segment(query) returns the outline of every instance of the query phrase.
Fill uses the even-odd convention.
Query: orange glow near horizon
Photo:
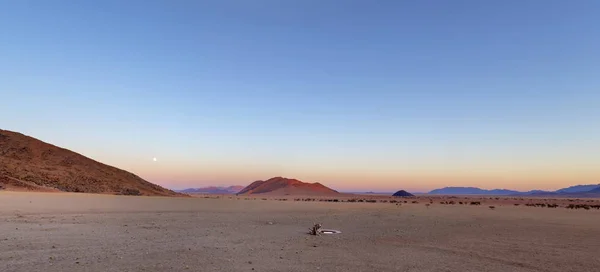
[[[97,160],[134,173],[149,181],[165,187],[177,189],[210,186],[246,185],[257,180],[263,180],[278,176],[298,179],[307,182],[319,182],[338,191],[382,191],[389,192],[401,189],[414,192],[425,192],[438,188],[455,186],[488,189],[500,188],[524,191],[536,189],[545,190],[553,190],[579,184],[598,184],[600,175],[600,159],[595,156],[600,152],[597,147],[585,149],[555,146],[551,149],[524,148],[518,156],[508,151],[469,149],[455,153],[433,150],[422,149],[412,152],[410,156],[398,151],[391,152],[369,153],[359,150],[354,153],[342,154],[315,154],[309,153],[302,156],[260,156],[243,152],[235,156],[229,156],[225,153],[215,152],[211,153],[194,150],[184,153],[168,153],[167,150],[153,153],[143,152],[134,152],[123,155],[98,149],[80,151]],[[197,158],[196,153],[204,155]]]
[[[244,186],[256,180],[264,180],[276,176],[281,176],[298,179],[307,182],[319,182],[334,189],[342,191],[392,191],[402,189],[418,192],[425,192],[436,188],[456,186],[467,187],[478,187],[484,189],[495,189],[500,188],[524,191],[536,189],[545,190],[553,190],[578,184],[588,184],[597,183],[597,170],[590,167],[586,168],[568,168],[544,170],[522,168],[518,169],[503,169],[470,171],[462,170],[448,170],[405,172],[385,172],[349,171],[342,173],[329,172],[273,171],[266,169],[247,167],[210,166],[206,167],[170,169],[163,172],[160,168],[146,169],[136,169],[143,178],[169,188],[177,188],[200,187],[214,185],[240,185]]]

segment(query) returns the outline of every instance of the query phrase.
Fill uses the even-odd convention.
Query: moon
[[[156,156],[155,158],[154,156],[153,161],[156,162],[157,160]]]

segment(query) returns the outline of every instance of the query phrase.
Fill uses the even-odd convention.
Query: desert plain
[[[5,192],[0,192],[0,271],[312,271],[474,271],[523,271],[600,271],[600,210],[529,207],[493,199],[493,210],[484,199],[483,205],[440,205],[437,200],[428,207],[421,197],[414,198],[420,203],[388,203],[299,201],[228,196],[208,197],[159,197],[106,195],[75,193]],[[313,236],[306,233],[316,221],[325,227],[340,230],[342,234]]]

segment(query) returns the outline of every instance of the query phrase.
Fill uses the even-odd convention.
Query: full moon
[[[157,160],[156,156],[155,158],[154,156],[153,161],[156,162]]]

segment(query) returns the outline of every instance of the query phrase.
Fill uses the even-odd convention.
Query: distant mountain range
[[[319,183],[307,183],[294,179],[280,177],[276,177],[263,181],[257,181],[245,187],[241,186],[218,187],[214,186],[198,188],[191,188],[177,191],[177,192],[189,194],[231,194],[246,195],[251,194],[276,195],[335,195],[340,193]],[[600,197],[600,184],[590,184],[588,185],[577,185],[564,188],[553,191],[535,190],[525,191],[519,191],[507,189],[494,189],[488,190],[475,187],[446,187],[433,190],[427,193],[431,195],[474,195],[517,196],[548,196],[583,197]],[[344,192],[348,194],[387,195],[392,195],[394,193],[380,192]],[[393,195],[403,196],[412,196],[410,193],[400,190]]]
[[[441,195],[536,195],[540,196],[547,195],[558,195],[589,196],[595,194],[600,194],[600,184],[591,184],[589,185],[576,185],[554,191],[533,190],[524,192],[505,189],[497,189],[487,190],[474,187],[447,187],[430,191],[428,194]]]
[[[363,195],[391,195],[395,192],[376,192],[370,191],[366,192],[356,191],[343,191],[342,193],[352,194]]]
[[[245,186],[233,186],[223,187],[209,186],[211,187],[194,188],[190,188],[186,189],[177,191],[181,193],[194,194],[235,194],[242,190]]]
[[[600,188],[600,184],[597,184],[593,185],[577,185],[561,189],[560,189],[555,192],[560,193],[572,193],[587,192]]]
[[[588,191],[588,193],[596,193],[600,194],[600,187],[596,188],[592,190]]]
[[[488,190],[482,189],[475,187],[444,187],[446,188],[437,189],[430,191],[429,194],[439,194],[462,195],[505,195],[516,194],[520,192],[511,190],[503,189],[498,189]]]

